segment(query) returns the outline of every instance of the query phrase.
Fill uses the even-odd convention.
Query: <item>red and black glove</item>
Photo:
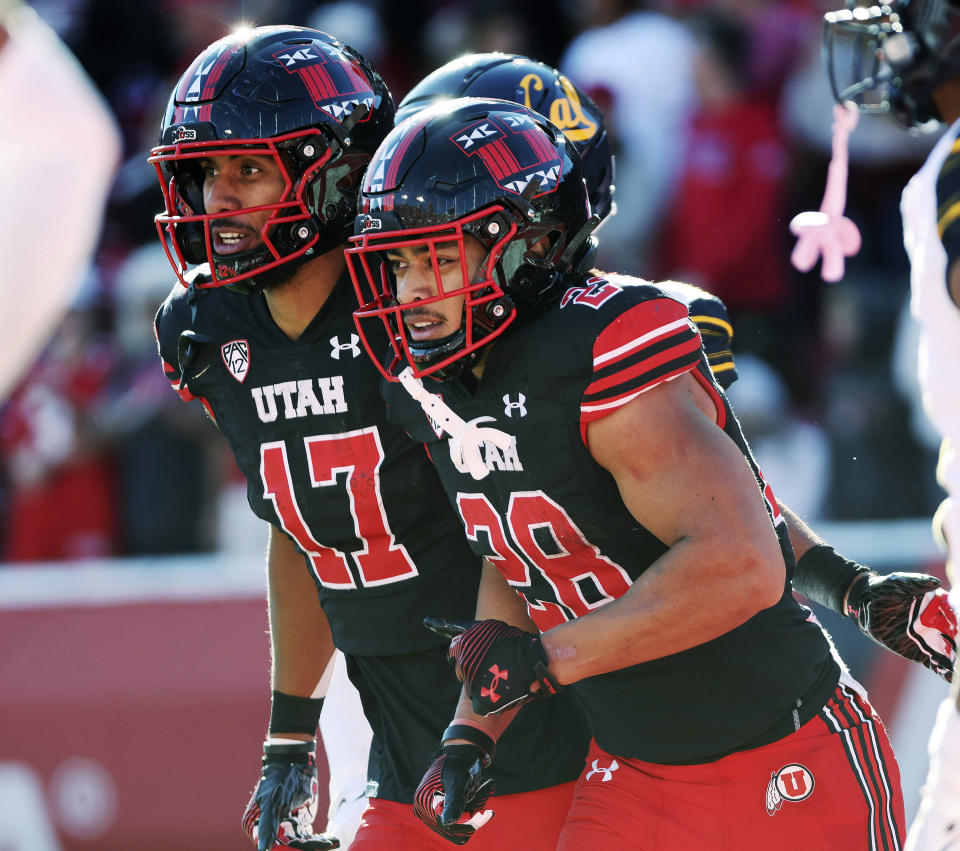
[[[470,696],[474,712],[480,715],[491,715],[538,697],[549,697],[561,691],[562,687],[549,672],[547,655],[542,645],[539,634],[527,632],[497,620],[487,620],[476,622],[454,622],[428,617],[423,624],[433,631],[452,640],[448,652],[458,678],[464,683]],[[539,691],[532,691],[532,685],[539,683]]]
[[[318,805],[318,783],[315,756],[316,742],[284,741],[276,744],[268,740],[264,745],[263,767],[260,778],[243,814],[243,829],[247,836],[257,845],[258,851],[269,851],[276,848],[292,848],[301,851],[328,851],[339,848],[339,841],[330,834],[314,834],[313,825]]]
[[[445,731],[439,752],[422,779],[414,795],[414,812],[429,828],[454,844],[462,845],[493,816],[493,810],[483,809],[494,790],[494,780],[484,773],[491,763],[495,744],[493,739],[474,727],[454,723]],[[455,738],[469,741],[455,744],[446,740]]]
[[[893,652],[926,666],[950,682],[956,656],[957,620],[938,579],[927,574],[907,573],[880,574],[841,555],[828,545],[822,543],[809,548],[797,561],[792,586],[808,598],[852,619],[867,636]]]
[[[862,631],[875,641],[910,660],[925,666],[951,682],[956,655],[957,619],[937,578],[926,574],[906,573],[878,574],[871,571],[856,578],[847,593],[845,614],[856,622]]]

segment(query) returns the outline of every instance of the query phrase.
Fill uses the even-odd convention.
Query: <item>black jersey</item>
[[[387,421],[376,370],[363,352],[352,321],[353,298],[349,281],[344,277],[298,341],[290,341],[274,323],[262,294],[244,295],[221,289],[187,291],[178,284],[157,313],[156,330],[165,374],[184,399],[201,399],[222,432],[247,482],[247,498],[255,514],[284,531],[305,554],[337,647],[345,653],[374,733],[370,772],[381,797],[408,802],[455,710],[460,687],[444,659],[445,641],[422,626],[426,614],[469,620],[474,616],[481,563],[465,541],[462,526],[450,507],[425,449]],[[495,774],[500,795],[572,780],[581,769],[588,740],[582,717],[572,702],[556,714],[535,706],[524,718],[515,758],[506,747]]]
[[[452,502],[457,506],[475,552],[488,558],[526,599],[529,612],[541,630],[589,613],[621,595],[667,548],[629,513],[610,474],[593,460],[584,442],[587,425],[661,382],[690,370],[714,398],[721,426],[750,461],[781,544],[787,575],[781,600],[724,636],[677,654],[580,681],[572,686],[584,705],[598,745],[613,754],[670,764],[708,762],[734,751],[762,745],[790,733],[820,709],[834,689],[840,673],[825,636],[790,592],[794,561],[784,522],[771,490],[754,463],[724,394],[714,381],[686,307],[657,288],[632,278],[594,278],[578,281],[548,313],[534,321],[512,327],[491,347],[480,383],[423,381],[464,421],[505,433],[498,446],[488,439],[479,448],[487,475],[479,479],[465,471],[463,443],[454,459],[451,444],[400,384],[385,385],[392,419],[428,445]]]

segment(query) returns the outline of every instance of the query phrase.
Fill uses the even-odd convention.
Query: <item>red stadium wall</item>
[[[112,605],[51,606],[0,611],[0,824],[44,818],[56,832],[61,849],[164,851],[175,847],[216,851],[246,847],[240,824],[241,813],[259,772],[259,746],[266,727],[269,700],[267,620],[263,594],[245,599],[124,602]],[[13,833],[1,830],[3,851],[44,851],[59,847],[43,837],[42,826],[26,824]],[[4,813],[4,781],[19,786],[6,799],[20,801],[21,813]],[[43,791],[42,802],[32,801],[22,787],[32,776]],[[321,777],[320,814],[326,813],[326,777]],[[21,810],[43,806],[42,813]]]

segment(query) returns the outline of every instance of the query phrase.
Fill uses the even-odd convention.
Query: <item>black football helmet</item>
[[[468,54],[451,61],[434,71],[417,84],[403,99],[397,108],[397,122],[438,101],[467,96],[508,100],[533,109],[557,125],[578,150],[593,212],[603,220],[616,209],[614,198],[614,155],[602,111],[588,96],[558,70],[524,56],[493,52]]]
[[[226,286],[248,292],[287,274],[293,265],[343,244],[352,230],[361,175],[374,151],[393,125],[394,103],[385,83],[356,51],[322,31],[290,26],[270,26],[239,32],[213,43],[194,60],[173,90],[162,123],[160,142],[150,155],[163,189],[165,210],[154,218],[171,264],[185,286],[190,265],[209,263],[209,276],[198,287]],[[202,159],[214,155],[252,155],[272,157],[279,167],[286,187],[274,204],[216,214],[204,209]],[[269,210],[257,247],[239,254],[217,255],[210,232],[217,219]]]
[[[853,101],[862,112],[889,112],[899,123],[910,129],[924,131],[935,128],[941,119],[931,95],[937,86],[960,71],[960,4],[946,0],[896,0],[880,5],[865,6],[849,0],[846,8],[826,13],[824,21],[824,57],[834,95],[838,102]]]
[[[481,350],[516,320],[535,315],[559,298],[563,276],[577,267],[599,219],[591,214],[577,149],[556,126],[534,110],[501,100],[461,98],[434,105],[398,124],[371,160],[363,181],[355,234],[346,253],[349,269],[361,306],[354,317],[368,352],[389,379],[406,361],[417,376],[431,375],[443,381],[461,373],[480,356]],[[437,295],[405,305],[396,302],[396,280],[384,256],[397,248],[423,248],[430,253],[437,287]],[[404,323],[404,310],[452,297],[466,299],[460,330],[444,339],[411,341]],[[438,244],[458,245],[463,280],[460,288],[444,291],[435,253]],[[382,352],[372,351],[366,331],[367,320],[383,322],[393,343],[393,362],[381,365]],[[478,239],[487,254],[470,281],[464,242],[469,236]],[[543,257],[529,250],[546,236],[548,248]]]

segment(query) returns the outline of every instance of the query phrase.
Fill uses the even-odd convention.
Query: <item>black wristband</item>
[[[493,758],[496,746],[495,740],[483,731],[470,724],[451,723],[442,734],[441,741],[441,747],[450,739],[464,739],[481,748],[487,757],[485,761],[488,766]]]
[[[315,741],[301,742],[283,741],[279,743],[268,740],[264,744],[264,754],[262,760],[264,766],[273,763],[309,765],[311,758],[315,753],[316,745]]]
[[[795,589],[810,599],[840,614],[846,615],[843,604],[845,594],[855,580],[862,575],[871,572],[868,568],[846,558],[835,551],[833,547],[826,544],[818,544],[805,552],[797,561],[792,584]]]
[[[269,732],[272,736],[277,733],[298,733],[315,736],[324,699],[320,698],[309,698],[290,695],[273,689],[269,728]]]
[[[558,682],[549,670],[544,653],[544,661],[538,661],[533,668],[540,686],[540,691],[533,697],[548,697],[557,694],[563,690],[563,686]]]

